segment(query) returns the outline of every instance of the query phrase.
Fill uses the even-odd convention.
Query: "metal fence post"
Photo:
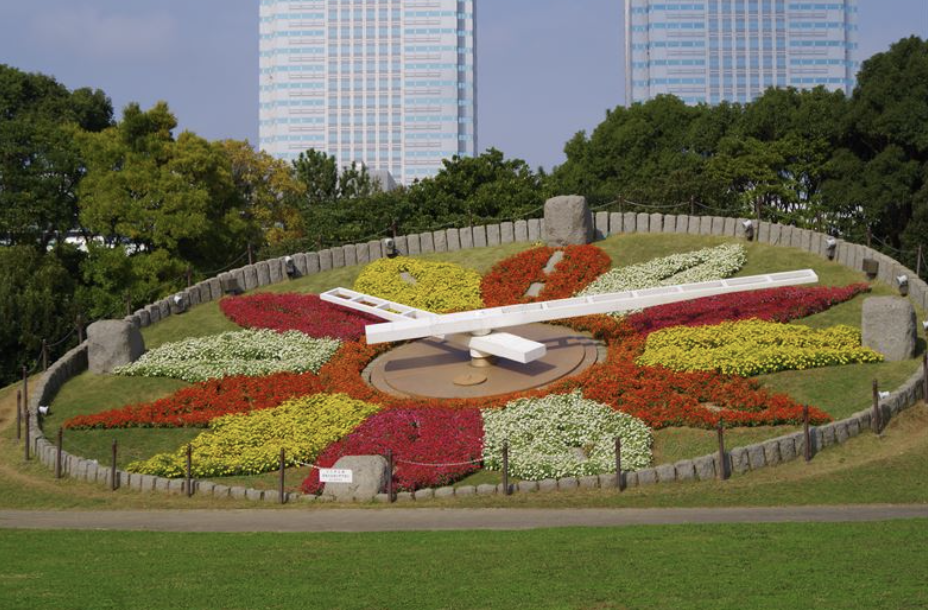
[[[621,437],[615,437],[615,451],[616,487],[620,493],[624,489],[624,478],[622,473],[621,444]]]
[[[719,453],[719,478],[724,481],[728,478],[726,453],[724,439],[724,427],[723,420],[720,419],[718,423],[717,430]]]
[[[803,423],[804,445],[804,458],[806,462],[810,462],[812,458],[811,438],[810,429],[810,419],[809,408],[807,405],[803,407]]]
[[[21,441],[22,435],[22,389],[17,390],[16,417],[16,439]]]
[[[188,443],[186,450],[186,488],[187,496],[190,497],[193,495],[192,462],[192,444]]]
[[[279,504],[286,504],[285,487],[285,449],[282,447],[280,451],[279,476]]]
[[[874,379],[872,383],[873,412],[872,425],[873,430],[876,434],[880,434],[882,430],[882,414],[879,403],[880,398],[879,395],[879,385],[878,380]]]
[[[63,428],[59,427],[57,438],[55,469],[55,478],[58,479],[62,478],[62,458],[63,436]]]
[[[24,455],[26,461],[30,460],[30,413],[27,406],[25,410],[25,416],[24,414],[25,423],[24,446]]]
[[[502,479],[504,494],[507,496],[511,495],[511,491],[509,481],[509,444],[508,440],[504,440],[502,451]]]

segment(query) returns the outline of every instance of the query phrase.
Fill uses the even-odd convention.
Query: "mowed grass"
[[[778,610],[783,608],[858,609],[916,608],[928,606],[928,589],[924,585],[924,550],[928,544],[928,523],[924,519],[873,523],[643,526],[625,528],[344,534],[187,534],[136,532],[7,531],[0,533],[0,599],[5,609],[80,609],[311,608],[342,610],[394,609],[575,609],[579,610],[646,609]]]
[[[918,359],[904,362],[853,365],[800,371],[789,371],[758,377],[761,383],[774,391],[787,393],[796,400],[822,408],[838,420],[870,405],[872,379],[878,379],[881,389],[891,390],[900,386],[919,366]],[[173,380],[84,375],[68,383],[53,404],[53,414],[45,426],[51,437],[65,418],[166,396],[185,384]],[[202,430],[196,429],[141,430],[69,431],[66,447],[78,454],[109,464],[113,439],[120,444],[119,466],[159,453],[177,450]],[[741,276],[805,268],[816,270],[822,285],[841,286],[866,281],[864,275],[804,251],[765,244],[740,242],[747,248],[748,263],[737,275]],[[608,253],[617,267],[649,261],[653,258],[733,242],[730,238],[685,235],[633,234],[613,236],[596,244]],[[142,331],[148,348],[189,337],[210,335],[239,328],[223,316],[218,303],[208,303],[180,316],[173,316]],[[688,428],[671,428],[654,433],[654,464],[668,463],[713,452],[717,445],[715,432]],[[260,289],[264,292],[319,293],[337,286],[351,287],[364,266],[331,270]],[[532,246],[526,242],[491,248],[423,255],[424,260],[451,262],[485,273],[494,263]],[[852,300],[796,323],[822,329],[837,324],[860,325],[862,303],[869,295],[861,295]],[[792,426],[733,429],[727,432],[728,447],[746,445],[796,430]],[[230,484],[276,489],[277,473],[253,477],[229,478]],[[287,488],[297,489],[304,473],[300,469],[287,472]],[[476,484],[498,480],[498,473],[477,473],[467,480]],[[895,292],[889,287],[873,281],[871,295],[891,295]]]

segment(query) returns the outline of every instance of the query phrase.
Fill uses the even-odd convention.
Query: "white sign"
[[[320,469],[320,483],[353,483],[353,471],[345,469]]]

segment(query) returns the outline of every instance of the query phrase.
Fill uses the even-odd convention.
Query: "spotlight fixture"
[[[50,407],[46,405],[42,405],[38,407],[38,413],[43,416],[47,416],[48,415],[50,411]]]
[[[175,315],[183,313],[187,310],[187,302],[185,296],[181,293],[176,294],[170,299],[171,313]]]
[[[829,237],[826,241],[826,251],[827,257],[831,260],[835,259],[837,244],[837,240],[833,237]]]
[[[889,398],[890,396],[890,392],[886,391],[880,391],[879,394],[879,399],[881,400],[885,400]]]
[[[284,259],[284,263],[286,274],[291,278],[297,275],[297,269],[293,257],[288,255]]]
[[[927,334],[928,332],[928,320],[922,322],[923,326],[923,328]]]
[[[909,280],[907,274],[903,274],[896,277],[896,281],[899,291],[902,296],[907,296],[909,288]]]
[[[755,232],[755,228],[753,220],[748,219],[741,222],[744,232],[745,236],[749,241],[752,240]]]
[[[392,238],[385,238],[382,242],[384,253],[388,258],[396,257],[398,253],[395,240]]]

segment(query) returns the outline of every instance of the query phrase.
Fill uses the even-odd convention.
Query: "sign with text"
[[[353,471],[345,469],[320,469],[320,483],[353,483]]]

